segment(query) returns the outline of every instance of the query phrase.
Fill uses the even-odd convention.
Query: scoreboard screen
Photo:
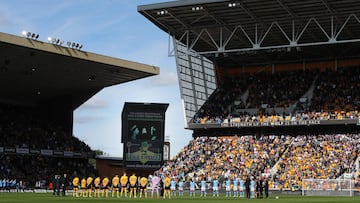
[[[168,104],[148,103],[125,103],[122,114],[122,142],[124,145],[123,149],[124,163],[126,168],[150,170],[149,169],[159,169],[163,163],[164,132],[165,122],[165,114]]]

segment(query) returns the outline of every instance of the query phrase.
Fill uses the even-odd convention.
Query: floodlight
[[[163,15],[168,14],[168,11],[164,9],[163,10],[157,11],[157,15]]]
[[[48,42],[54,44],[58,45],[62,45],[64,42],[64,41],[58,38],[48,37]]]
[[[23,36],[28,38],[31,39],[37,40],[39,38],[39,34],[34,33],[30,32],[24,30],[23,32],[22,30],[22,34]]]
[[[238,2],[232,2],[228,3],[228,6],[229,8],[234,7],[240,6],[240,3]]]
[[[198,11],[203,10],[203,7],[201,6],[194,6],[193,8],[192,6],[192,11]]]

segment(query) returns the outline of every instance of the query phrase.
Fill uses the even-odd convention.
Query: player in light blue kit
[[[184,194],[184,183],[183,179],[180,179],[178,183],[178,190],[179,196],[183,196]]]
[[[231,197],[231,182],[230,178],[226,178],[225,183],[226,197]]]
[[[173,177],[170,183],[171,196],[176,196],[176,185],[177,183],[175,179]]]
[[[235,176],[233,180],[233,197],[238,197],[238,178]]]
[[[244,197],[245,195],[244,191],[245,189],[245,184],[244,180],[240,179],[239,182],[239,187],[240,197]]]
[[[195,197],[196,193],[195,190],[197,186],[197,185],[193,179],[191,179],[190,182],[190,191],[189,195],[190,197],[193,196]]]
[[[200,185],[201,187],[201,195],[199,196],[203,196],[206,197],[206,186],[207,182],[206,184],[206,178],[204,177],[201,181]]]
[[[219,182],[217,178],[217,176],[215,176],[213,182],[213,196],[215,196],[219,197]]]
[[[250,198],[255,198],[255,185],[256,183],[254,179],[252,178],[251,177],[250,186],[250,193],[251,191],[250,196],[251,194]]]

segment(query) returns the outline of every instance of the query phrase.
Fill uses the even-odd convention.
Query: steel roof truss
[[[270,24],[272,25],[270,25],[265,33],[261,38],[258,44],[259,46],[261,45],[263,41],[266,37],[270,31],[273,26],[276,25],[280,30],[283,35],[289,42],[290,44],[291,42],[291,41],[287,34],[286,33],[278,23],[278,22],[275,21]]]
[[[352,39],[347,39],[339,40],[338,38],[341,33],[346,32],[345,28],[353,17],[360,26],[360,20],[356,14],[350,14],[342,24],[337,21],[334,22],[334,16],[330,16],[330,26],[327,32],[325,28],[324,21],[320,21],[314,17],[310,18],[303,27],[298,25],[298,29],[294,28],[297,26],[295,20],[291,20],[291,31],[291,37],[277,21],[273,21],[266,29],[265,33],[262,35],[258,35],[258,24],[254,23],[255,31],[255,35],[251,34],[241,25],[236,25],[227,38],[223,38],[223,27],[219,26],[219,40],[207,28],[203,28],[198,34],[191,30],[184,31],[178,41],[184,41],[186,36],[186,46],[188,50],[188,54],[196,45],[200,39],[204,39],[203,35],[207,35],[209,39],[206,43],[215,47],[218,50],[203,50],[196,53],[199,54],[210,54],[227,52],[252,51],[268,49],[289,47],[334,44],[354,42],[360,42],[360,37]],[[271,35],[271,29],[277,27],[289,43],[290,44],[282,45],[260,46],[266,37]],[[328,40],[326,41],[315,40],[312,42],[299,43],[299,41],[304,35],[305,31],[311,32],[309,25],[313,22]],[[243,34],[247,40],[253,47],[225,49],[236,35],[236,32],[240,30]],[[191,42],[190,33],[191,32],[195,34],[195,37]],[[174,55],[169,52],[169,57]],[[224,28],[228,30],[228,26]],[[336,27],[340,27],[339,31]]]
[[[360,23],[360,21],[358,17],[354,14],[350,14],[352,15],[349,15],[344,23],[339,30],[335,36],[335,39],[337,39],[339,35],[340,35],[344,28],[352,17],[355,19],[356,19],[357,22]]]

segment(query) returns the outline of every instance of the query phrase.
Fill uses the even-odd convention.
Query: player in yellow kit
[[[104,197],[104,192],[106,197],[107,199],[108,197],[108,193],[109,187],[108,189],[109,185],[108,187],[109,182],[109,178],[108,177],[104,177],[106,178],[103,178],[101,186],[102,190],[102,197]]]
[[[119,196],[119,177],[120,176],[116,175],[112,178],[112,197],[114,197],[114,196],[115,191],[118,198]]]
[[[132,177],[131,175],[129,179],[130,185],[130,193],[129,197],[131,198],[133,193],[135,198],[136,198],[136,194],[137,180],[137,176],[134,174],[132,174]]]
[[[92,186],[93,178],[90,176],[89,176],[86,181],[86,190],[87,188],[86,195],[84,196],[89,197],[93,197],[91,196],[92,190]]]
[[[128,177],[125,172],[122,177],[121,175],[120,181],[121,185],[121,191],[120,196],[123,197],[123,192],[124,194],[124,196],[127,197],[127,191]]]
[[[78,197],[79,182],[79,177],[75,176],[77,177],[74,177],[72,182],[73,188],[73,197]]]
[[[140,180],[140,198],[142,198],[142,194],[143,192],[146,199],[147,197],[147,185],[148,179],[146,177],[142,177]]]
[[[86,192],[86,182],[87,184],[86,178],[82,178],[81,183],[80,187],[81,185],[81,192],[80,196],[83,197],[85,196]]]
[[[163,179],[164,185],[164,191],[163,196],[164,200],[166,198],[166,194],[168,194],[169,200],[171,197],[170,193],[171,194],[170,188],[171,182],[171,178],[168,176],[167,176]]]
[[[94,181],[94,189],[95,187],[94,193],[94,197],[100,197],[100,187],[101,181],[100,177],[96,177]]]

